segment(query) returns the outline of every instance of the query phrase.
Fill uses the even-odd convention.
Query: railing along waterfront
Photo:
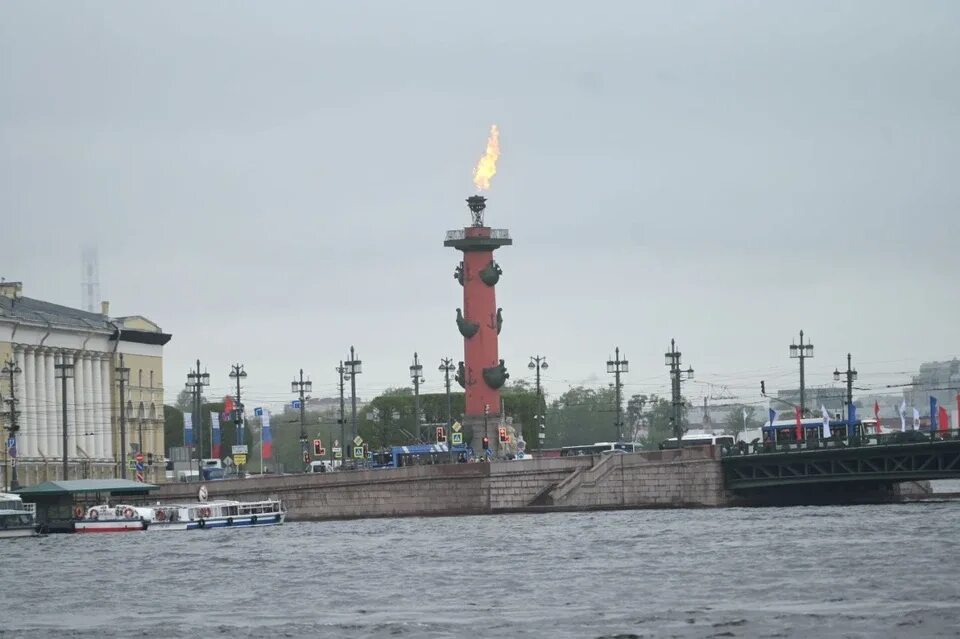
[[[777,443],[757,441],[722,448],[721,452],[723,457],[735,457],[751,455],[798,453],[836,449],[843,449],[885,446],[902,446],[914,444],[927,444],[960,440],[960,430],[952,429],[944,431],[926,431],[914,430],[885,433],[874,433],[856,437],[807,438],[803,440]]]

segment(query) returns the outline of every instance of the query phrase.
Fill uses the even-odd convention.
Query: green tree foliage
[[[612,441],[616,439],[616,423],[615,391],[611,388],[593,389],[577,386],[569,389],[550,404],[547,414],[547,422],[545,447],[549,448],[576,445],[588,444],[600,441]]]
[[[756,416],[756,407],[752,406],[736,404],[730,407],[730,412],[724,424],[723,433],[733,435],[735,438],[745,431],[760,428],[762,423]]]

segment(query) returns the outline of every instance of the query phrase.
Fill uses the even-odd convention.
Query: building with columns
[[[149,320],[139,316],[109,317],[109,305],[105,301],[99,314],[24,297],[20,282],[0,282],[0,365],[15,361],[13,380],[6,374],[0,381],[0,394],[5,400],[15,395],[19,429],[16,435],[18,481],[23,486],[62,478],[62,460],[64,436],[63,409],[66,405],[66,448],[70,479],[119,477],[121,473],[120,390],[116,369],[121,366],[129,368],[129,381],[124,387],[127,457],[140,449],[153,463],[146,468],[145,481],[160,481],[164,478],[163,397],[162,350],[171,337]],[[64,382],[58,377],[56,364],[73,364],[73,377]],[[4,431],[10,426],[9,403],[2,404]]]

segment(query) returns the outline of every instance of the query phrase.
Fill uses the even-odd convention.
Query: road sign
[[[451,427],[454,433],[455,432],[460,432],[462,428],[461,424],[458,422],[454,422]]]
[[[358,435],[354,438],[353,443],[357,446],[361,446],[363,442],[363,439]]]
[[[364,455],[363,452],[363,447],[361,446],[355,446],[353,450],[353,455],[355,459],[362,459]]]
[[[235,456],[239,454],[244,455],[244,456],[248,454],[248,445],[233,445],[231,450],[231,454]]]
[[[300,400],[293,400],[292,403],[292,408],[295,409],[300,409],[301,405],[301,404]]]
[[[518,438],[517,443],[517,450],[521,453],[525,451],[525,442],[522,438]]]
[[[135,456],[135,460],[141,465],[145,458],[142,452],[137,452]]]
[[[234,463],[238,465],[242,465],[246,464],[247,453],[234,453],[233,457]]]
[[[342,448],[338,447],[334,447],[332,450],[336,459],[341,459],[342,457]]]
[[[259,416],[258,417],[263,415],[263,408],[261,407],[255,407],[254,412],[255,416]]]
[[[451,435],[451,445],[463,445],[463,433],[459,432],[453,432]]]

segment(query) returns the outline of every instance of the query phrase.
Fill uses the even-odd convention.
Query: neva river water
[[[421,519],[391,519],[289,524],[278,528],[61,536],[0,542],[0,637],[631,637],[766,637],[960,637],[960,502],[854,507],[628,511]]]

